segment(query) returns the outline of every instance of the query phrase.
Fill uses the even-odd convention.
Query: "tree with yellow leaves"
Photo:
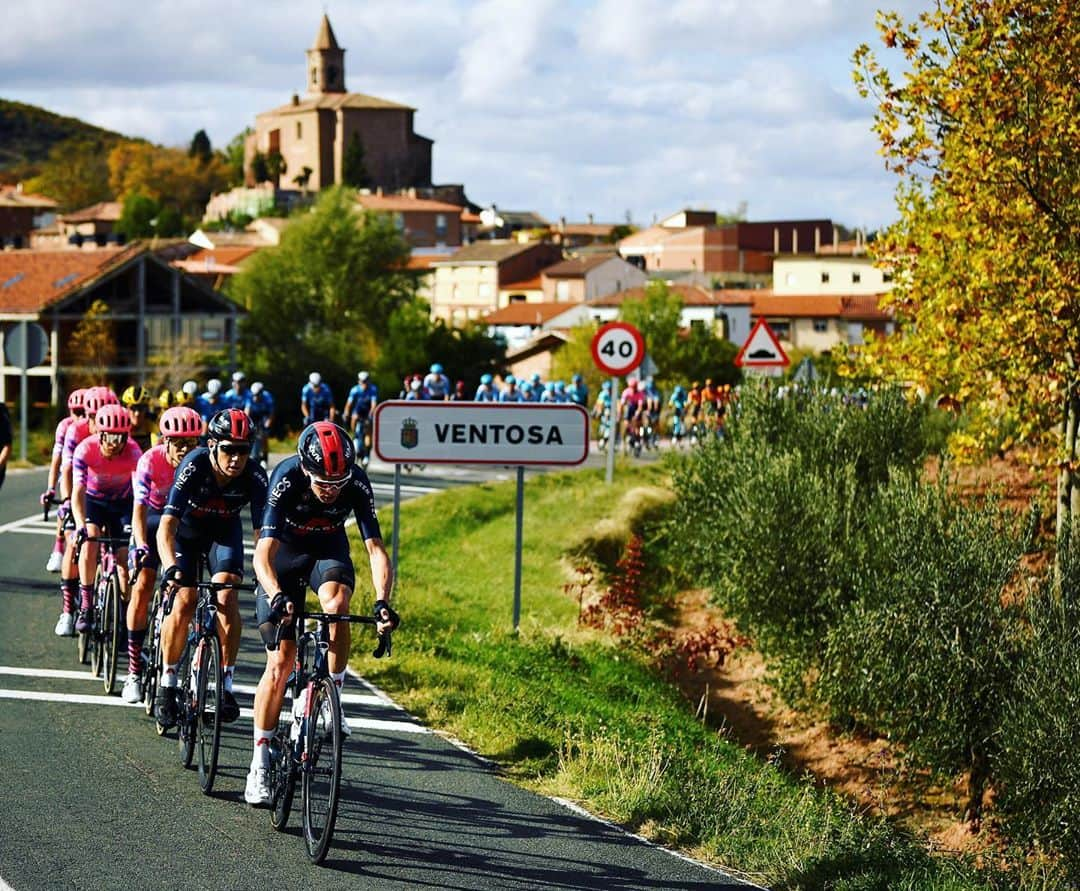
[[[865,44],[854,53],[855,80],[862,94],[877,99],[875,126],[887,167],[898,175],[898,219],[875,244],[876,258],[894,272],[895,287],[882,302],[896,314],[898,334],[873,341],[854,358],[870,370],[961,401],[972,420],[967,432],[982,446],[996,439],[1036,444],[1057,440],[1063,450],[1059,488],[1059,534],[1080,506],[1078,425],[1080,421],[1080,157],[1080,6],[1071,0],[938,0],[935,8],[906,23],[895,13],[879,13],[878,27],[885,49],[900,56],[898,80]]]

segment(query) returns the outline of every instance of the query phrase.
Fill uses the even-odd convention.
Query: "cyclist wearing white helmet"
[[[273,423],[275,411],[275,404],[271,393],[267,390],[261,381],[256,381],[251,384],[245,410],[251,420],[255,436],[252,453],[252,459],[266,466],[268,456],[267,441],[270,429]]]
[[[225,403],[225,407],[234,408],[245,410],[250,394],[246,380],[246,374],[242,371],[237,371],[232,374],[232,387],[226,391],[223,398]]]
[[[309,376],[308,382],[301,390],[301,409],[305,426],[313,422],[325,420],[336,421],[336,415],[333,396],[328,385],[324,383],[320,373],[312,372]]]
[[[199,411],[205,422],[209,421],[215,414],[228,406],[222,392],[222,383],[219,379],[214,378],[207,380],[207,388],[200,398],[202,402],[197,402],[195,407]]]
[[[371,438],[371,429],[372,415],[378,400],[378,390],[367,371],[359,371],[357,384],[349,391],[344,410],[344,415],[352,435],[357,458],[362,467],[367,467]]]

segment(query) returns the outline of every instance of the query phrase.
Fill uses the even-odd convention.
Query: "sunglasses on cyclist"
[[[230,456],[249,455],[251,451],[251,446],[247,444],[225,442],[218,447],[224,454]]]
[[[198,438],[167,438],[167,442],[178,450],[188,449],[189,450],[198,446]]]
[[[308,474],[309,478],[313,484],[322,488],[330,489],[336,491],[343,489],[350,482],[350,476],[340,480],[327,480]]]
[[[128,434],[122,433],[101,432],[99,435],[99,440],[103,445],[120,446],[124,444],[128,438]]]

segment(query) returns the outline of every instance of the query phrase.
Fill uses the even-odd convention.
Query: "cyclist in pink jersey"
[[[639,387],[639,383],[636,379],[632,379],[627,382],[627,387],[620,396],[620,405],[622,412],[623,436],[623,453],[626,454],[630,437],[638,435],[640,425],[646,404],[646,397],[644,391]]]
[[[97,436],[87,438],[76,448],[73,459],[72,511],[77,529],[76,540],[80,545],[89,537],[107,536],[118,538],[127,533],[130,527],[132,508],[132,478],[142,451],[130,437],[131,425],[130,415],[123,406],[110,404],[99,409],[95,418]],[[97,542],[86,542],[79,554],[79,578],[80,608],[75,625],[77,632],[89,631],[92,623],[92,587],[98,556]],[[122,592],[127,592],[126,546],[115,548]]]
[[[69,414],[59,421],[56,429],[46,491],[40,497],[41,505],[46,508],[55,501],[65,435],[68,428],[72,422],[83,416],[84,412],[83,400],[86,390],[77,388],[68,397]],[[62,514],[57,512],[57,530],[52,551],[47,562],[46,572],[60,572],[65,541]]]
[[[83,398],[84,416],[71,422],[65,432],[59,472],[59,491],[64,503],[58,511],[67,539],[61,564],[61,582],[62,610],[54,630],[57,636],[72,636],[75,632],[76,599],[78,592],[79,578],[74,537],[75,524],[71,516],[72,460],[76,448],[84,439],[96,433],[95,420],[97,411],[104,405],[119,402],[108,387],[92,387],[85,390]]]
[[[134,502],[132,518],[132,547],[129,553],[129,571],[133,580],[127,612],[129,670],[123,686],[122,697],[126,702],[137,703],[143,699],[141,654],[148,622],[147,614],[160,562],[155,540],[162,512],[172,486],[176,469],[187,454],[196,447],[203,432],[203,423],[200,414],[191,407],[179,406],[165,410],[159,424],[162,442],[145,452],[138,461],[134,478]]]

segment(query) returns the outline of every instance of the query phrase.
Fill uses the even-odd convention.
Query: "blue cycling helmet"
[[[435,374],[443,374],[443,366],[438,363],[433,363],[430,367],[430,373]]]
[[[575,373],[572,377],[572,383],[580,383],[584,380],[580,373]]]
[[[538,373],[534,373],[531,378],[533,383],[539,383],[541,380],[541,375]]]
[[[528,381],[523,381],[521,384],[521,388],[522,392],[527,393],[531,393],[533,389],[533,385]]]
[[[554,383],[554,390],[557,392],[563,392],[565,388],[564,382],[560,380]]]
[[[676,385],[674,389],[674,394],[680,395],[685,392],[684,388],[680,385]]]
[[[489,385],[493,382],[493,378],[491,374],[486,373],[481,376],[480,380],[481,384],[485,385]]]
[[[508,374],[505,378],[505,383],[509,385],[510,384],[516,384],[516,379],[513,374]]]
[[[611,382],[609,381],[604,381],[602,388],[605,391],[610,391],[611,389]]]
[[[549,381],[544,385],[543,389],[547,392],[553,392],[555,388],[554,382]]]

